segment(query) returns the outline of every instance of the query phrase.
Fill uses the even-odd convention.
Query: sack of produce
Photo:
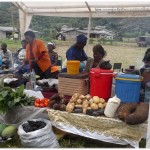
[[[18,134],[20,138],[21,142],[25,147],[42,148],[58,148],[59,146],[58,142],[55,135],[52,130],[52,126],[50,121],[45,119],[39,118],[41,119],[33,119],[26,122],[19,126],[18,130]]]

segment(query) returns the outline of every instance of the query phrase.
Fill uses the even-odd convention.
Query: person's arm
[[[84,73],[89,73],[92,68],[94,60],[93,58],[89,58],[87,61],[85,68],[83,72]]]
[[[74,54],[74,50],[75,49],[71,48],[66,52],[66,56],[67,60],[77,60],[75,56],[77,55]]]
[[[39,60],[43,58],[46,52],[47,51],[42,51],[37,59]]]

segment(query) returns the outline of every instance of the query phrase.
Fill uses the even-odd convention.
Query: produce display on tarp
[[[139,147],[139,141],[140,141],[147,130],[147,124],[146,122],[142,124],[136,125],[129,125],[122,121],[116,118],[109,118],[102,116],[98,116],[98,117],[86,115],[84,114],[70,113],[63,111],[48,109],[48,115],[50,120],[55,127],[64,131],[76,134],[82,136],[102,141],[119,144],[123,145],[127,145],[129,144],[134,147],[137,148]]]
[[[0,123],[7,125],[12,125],[16,127],[16,128],[25,122],[32,123],[28,120],[41,118],[50,119],[50,120],[54,126],[64,131],[94,139],[96,139],[107,142],[125,145],[129,144],[134,147],[138,147],[139,142],[146,132],[147,126],[148,113],[149,109],[148,104],[138,101],[134,103],[124,103],[121,98],[117,97],[117,95],[109,98],[101,97],[94,95],[88,94],[84,95],[80,93],[75,93],[70,96],[59,93],[53,95],[49,98],[45,98],[42,94],[42,92],[36,89],[25,89],[24,84],[14,89],[4,85],[4,80],[3,76],[0,85],[1,89],[0,90]],[[43,89],[51,86],[50,83],[55,84],[50,80],[39,80],[38,85],[42,87],[44,85]],[[5,138],[3,131],[0,137],[2,141],[6,141],[14,137],[9,135]],[[11,78],[5,78],[5,82],[14,82],[18,80]],[[46,110],[48,110],[48,115],[46,111]],[[32,129],[31,132],[35,132]],[[32,127],[35,128],[36,126]]]

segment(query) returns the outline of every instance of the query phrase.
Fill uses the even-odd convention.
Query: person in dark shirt
[[[80,71],[81,71],[83,70],[85,66],[84,61],[87,61],[88,57],[85,52],[84,49],[85,46],[87,42],[87,37],[84,35],[81,34],[77,36],[76,39],[76,43],[69,48],[66,53],[66,56],[67,60],[76,60],[80,61]]]

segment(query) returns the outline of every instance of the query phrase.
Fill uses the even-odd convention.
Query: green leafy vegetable
[[[8,87],[4,87],[0,89],[0,111],[1,113],[5,113],[11,108],[17,106],[32,105],[33,105],[35,98],[31,97],[27,97],[27,96],[23,94],[24,89],[24,85],[22,85],[19,87],[14,91],[12,88]]]

